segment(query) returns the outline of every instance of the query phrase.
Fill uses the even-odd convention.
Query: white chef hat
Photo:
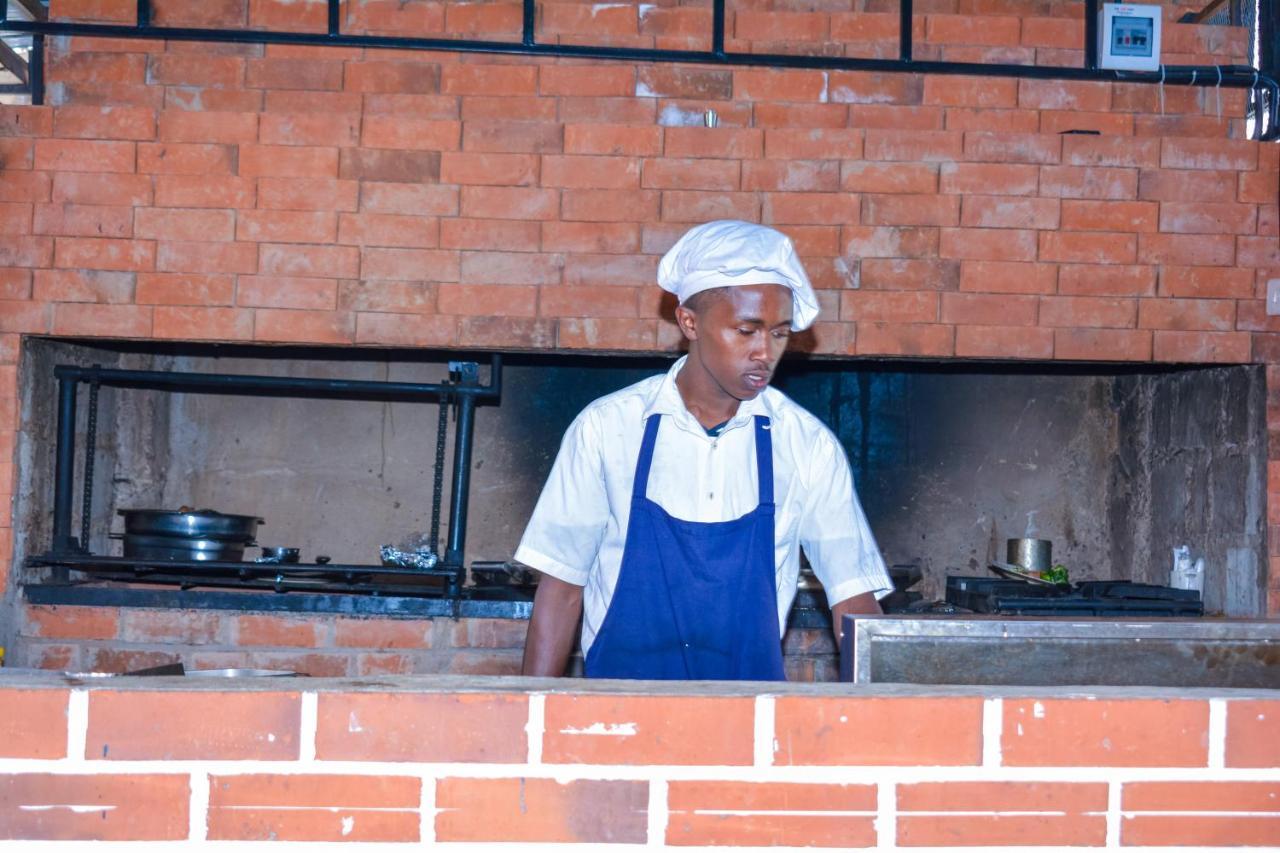
[[[819,308],[815,293],[789,238],[777,230],[760,225],[736,220],[718,220],[696,226],[684,234],[661,260],[658,271],[658,282],[662,288],[676,295],[681,305],[698,292],[719,287],[764,284],[781,284],[791,289],[793,300],[792,330],[798,331],[808,328],[818,316]]]

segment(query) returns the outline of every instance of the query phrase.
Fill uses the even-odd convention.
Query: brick
[[[1253,234],[1257,225],[1257,210],[1255,205],[1232,203],[1198,202],[1165,202],[1160,205],[1160,231],[1169,233],[1230,234]]]
[[[536,96],[538,89],[538,67],[531,65],[509,65],[449,64],[441,67],[440,90],[444,94],[461,95],[517,96]]]
[[[166,53],[148,57],[147,82],[152,85],[179,86],[195,85],[212,88],[239,88],[244,80],[245,62],[243,58],[232,56],[202,55]]]
[[[1058,267],[1052,264],[975,260],[963,260],[961,267],[959,287],[962,291],[997,293],[1054,293]]]
[[[127,173],[135,171],[135,142],[80,139],[36,139],[33,150],[33,165],[36,170],[59,172],[94,172]]]
[[[150,204],[152,199],[152,178],[146,175],[104,174],[58,172],[54,175],[51,186],[47,175],[37,173],[44,187],[43,197],[30,199],[37,201],[48,200],[81,204],[116,205],[137,205]],[[7,185],[0,184],[8,199],[15,200],[16,196]]]
[[[156,137],[156,114],[152,108],[122,105],[110,107],[67,105],[60,106],[54,116],[54,135],[61,137],[115,140],[150,140]]]
[[[274,90],[309,90],[336,91],[344,88],[344,66],[342,62],[312,58],[268,58],[248,60],[245,71],[245,83],[246,87]],[[353,88],[349,83],[353,67],[358,67],[359,63],[349,63],[347,67],[348,91]]]
[[[965,260],[1032,261],[1037,257],[1036,232],[1024,230],[972,228],[943,228],[940,234],[939,257]]]
[[[437,250],[411,249],[388,247],[364,247],[359,250],[361,278],[379,280],[396,280],[457,281],[459,273],[459,260],[457,252]]]
[[[11,267],[47,267],[51,265],[51,258],[55,257],[55,241],[48,237],[30,237],[10,236],[0,243],[0,266]],[[88,248],[81,239],[80,244],[71,244],[74,248],[72,255],[89,267],[94,259],[92,253],[84,250]],[[78,238],[57,238],[59,242]],[[109,241],[114,245],[129,241]]]
[[[227,273],[252,273],[257,270],[259,249],[255,244],[236,243],[182,242],[160,242],[157,247],[155,269],[159,272],[210,274]]]
[[[1259,700],[1232,700],[1227,705],[1227,718],[1225,762],[1227,767],[1280,767],[1280,706],[1275,701]]]
[[[300,4],[290,0],[250,0],[248,12],[249,25],[253,28],[281,30],[293,32],[324,32],[327,24],[327,5],[319,0],[308,0]]]
[[[354,114],[292,113],[266,114],[261,115],[258,142],[270,145],[326,146],[346,146],[355,145],[360,135],[360,117]],[[365,141],[366,146],[376,144]]]
[[[1053,330],[1045,328],[967,325],[956,327],[955,356],[961,358],[1027,359],[1046,360],[1053,358],[1054,344]]]
[[[224,210],[165,208],[139,208],[135,214],[134,229],[137,238],[176,241],[231,241],[234,237],[236,226],[236,216],[232,211]]]
[[[439,221],[439,246],[446,249],[498,249],[523,252],[533,252],[539,250],[541,229],[539,223],[512,220],[446,218]],[[565,247],[550,247],[549,251],[566,251]]]
[[[1045,111],[1040,116],[1039,132],[1043,134],[1063,134],[1066,139],[1077,138],[1099,138],[1091,135],[1082,135],[1081,132],[1090,132],[1111,137],[1123,137],[1133,139],[1134,128],[1132,115],[1109,112]],[[1069,65],[1079,65],[1083,60],[1083,54],[1072,56],[1069,60]]]
[[[938,226],[955,225],[959,223],[960,199],[953,196],[893,194],[868,194],[863,196],[861,218],[862,223],[873,225],[905,225]]]
[[[257,269],[244,270],[244,272],[259,272],[270,275],[332,277],[339,278],[352,278],[357,277],[361,262],[360,252],[356,247],[334,246],[316,246],[281,244],[262,244],[259,248],[260,263]],[[253,246],[255,244],[237,244]]]
[[[969,195],[964,198],[960,221],[965,227],[1055,229],[1059,226],[1060,212],[1058,199],[1024,198],[1009,196],[989,196]]]
[[[895,163],[878,163],[853,160],[841,162],[840,188],[848,192],[929,194],[937,192],[939,180],[938,166],[931,164]]]
[[[139,305],[195,305],[200,306],[231,305],[236,283],[230,275],[207,275],[168,273],[138,273],[134,300]]]
[[[591,96],[630,96],[636,94],[637,69],[627,66],[597,63],[580,65],[544,65],[538,68],[537,93],[546,96],[568,95]]]
[[[528,153],[535,154],[558,153],[564,150],[564,133],[562,125],[540,121],[517,121],[498,119],[477,119],[464,122],[462,133],[462,148],[467,151],[501,153]]]
[[[513,694],[410,694],[376,693],[344,694],[320,694],[316,750],[320,760],[476,762],[522,763],[527,756],[527,737],[524,727],[527,716],[527,698]],[[358,730],[350,731],[353,718],[358,724]]]
[[[207,835],[211,840],[280,841],[415,842],[419,840],[419,809],[421,780],[412,777],[299,774],[278,775],[246,774],[211,777]]]
[[[708,157],[737,159],[762,157],[764,150],[764,131],[758,129],[725,127],[715,128],[669,127],[664,130],[664,155],[672,157]]]
[[[773,225],[854,225],[859,223],[860,213],[859,200],[857,196],[841,193],[812,193],[788,192],[766,194],[762,212],[762,222]]]
[[[865,290],[956,290],[959,284],[960,263],[955,261],[931,259],[927,260],[863,258],[858,264],[859,286]]]
[[[343,86],[349,92],[389,92],[405,95],[412,93],[427,95],[440,91],[440,66],[433,64],[405,61],[357,61],[357,63],[348,63],[344,71]]]
[[[958,160],[963,156],[964,133],[949,131],[910,131],[869,129],[865,131],[864,157],[868,160],[943,162]]]
[[[81,841],[138,841],[185,840],[189,833],[189,776],[185,774],[125,774],[12,773],[0,775],[0,825],[4,826],[3,836],[11,839]],[[89,808],[68,809],[67,804],[84,805]]]
[[[37,204],[33,208],[28,205],[0,205],[0,231],[11,234],[24,234],[29,233],[61,236],[132,237],[134,212],[132,207],[111,205],[80,205],[69,203]]]
[[[330,179],[336,177],[360,177],[345,174],[339,175],[339,149],[324,146],[278,145],[267,145],[255,144],[239,146],[238,174],[243,177],[284,178],[289,177]],[[344,156],[355,149],[341,149]]]
[[[1176,846],[1272,846],[1280,839],[1280,808],[1276,804],[1280,789],[1274,782],[1133,782],[1125,784],[1122,790],[1121,842],[1127,845]]]
[[[1258,163],[1257,144],[1247,140],[1166,138],[1162,142],[1160,166],[1167,169],[1234,170],[1250,171],[1256,169]]]
[[[1160,268],[1159,291],[1161,296],[1233,299],[1248,299],[1254,295],[1253,270],[1230,267],[1184,267],[1167,265]]]
[[[1154,333],[1153,360],[1164,362],[1189,363],[1222,363],[1235,364],[1246,363],[1251,360],[1251,336],[1246,332],[1174,331],[1158,330]]]
[[[50,136],[53,132],[53,108],[45,106],[15,105],[0,106],[0,137],[27,137]]]
[[[6,712],[0,719],[0,755],[9,758],[54,759],[67,757],[67,712],[69,692],[65,690],[33,690],[7,689],[0,693],[0,703]]]
[[[1021,24],[1021,44],[1037,47],[1048,47],[1078,49],[1084,42],[1084,30],[1083,21],[1066,19],[1059,17],[1023,17]]]
[[[460,282],[469,283],[506,284],[559,284],[564,260],[561,255],[517,252],[464,252],[461,256]]]
[[[1128,169],[1066,166],[1043,166],[1040,175],[1040,195],[1054,197],[1123,200],[1137,198],[1138,176],[1136,170]]]
[[[1190,266],[1231,266],[1237,262],[1235,240],[1229,235],[1141,234],[1138,243],[1137,259],[1139,263],[1164,265],[1168,264]],[[1244,254],[1245,241],[1253,238],[1238,238],[1242,245],[1242,255],[1239,259],[1240,266],[1251,266]]]
[[[110,272],[95,270],[36,270],[34,278],[34,298],[41,301],[121,304],[133,302],[134,294],[134,274],[125,272]]]
[[[1238,175],[1238,189],[1236,200],[1245,203],[1265,204],[1274,203],[1276,196],[1276,188],[1280,183],[1280,175],[1273,171],[1260,171],[1258,172],[1243,172]]]
[[[942,698],[915,698],[813,697],[789,696],[776,699],[774,764],[868,765],[893,764],[961,765],[978,763],[981,751],[981,704],[979,700]],[[859,324],[860,351],[863,324]],[[845,734],[854,731],[860,734],[855,738]]]
[[[30,300],[32,295],[32,271],[24,269],[5,269],[0,271],[0,300],[8,301],[15,300]],[[7,346],[0,347],[7,354]]]
[[[1062,202],[1062,215],[1061,226],[1063,230],[1070,231],[1153,232],[1158,228],[1159,205],[1151,202],[1121,201],[1100,201],[1067,199]]]
[[[857,355],[945,357],[954,354],[954,327],[940,324],[894,324],[874,322],[857,323]]]
[[[1134,235],[1117,233],[1068,232],[1039,232],[1039,259],[1043,261],[1069,263],[1131,263],[1135,260],[1137,241]]]
[[[455,120],[427,119],[398,116],[366,115],[361,122],[360,133],[360,144],[366,148],[405,149],[432,151],[456,151],[460,146],[462,124]],[[351,117],[352,122],[360,121],[359,117]]]
[[[540,184],[546,187],[564,187],[594,189],[623,189],[638,188],[640,181],[640,161],[634,158],[545,155],[542,159]]]
[[[553,252],[628,254],[640,251],[640,228],[636,223],[544,222],[541,229],[542,248],[546,251]]]
[[[635,68],[633,89],[621,94],[633,94],[637,97],[672,98],[699,100],[730,100],[733,96],[734,72],[728,70],[657,64],[644,64]]]
[[[441,316],[408,316],[401,314],[362,313],[357,315],[356,343],[395,346],[449,347],[457,342],[457,318]],[[356,660],[360,661],[371,656],[361,654]]]
[[[1111,109],[1111,84],[1103,82],[1023,79],[1019,81],[1018,105],[1024,108],[1046,110],[1067,110],[1105,112]]]
[[[568,349],[583,349],[625,352],[633,351],[650,352],[656,350],[657,328],[655,321],[650,319],[600,318],[564,318],[559,321],[556,340],[558,346]]]
[[[260,308],[256,311],[254,327],[254,339],[264,341],[333,344],[346,344],[354,341],[355,316],[344,312]],[[317,675],[324,673],[312,672]]]
[[[678,700],[680,713],[673,715],[671,699],[642,696],[580,696],[556,695],[548,697],[543,751],[544,761],[551,763],[744,765],[752,762],[752,730],[754,714],[752,702],[739,698],[685,698]],[[612,736],[600,737],[599,730]]]
[[[163,92],[163,102],[160,106],[167,109],[195,112],[203,110],[227,113],[242,113],[263,110],[264,93],[258,90],[226,89],[204,88],[193,86],[186,87],[167,87],[162,90],[155,90],[156,94]],[[151,89],[143,89],[142,92],[151,92]]]
[[[265,106],[261,110],[268,113],[321,113],[328,114],[341,113],[360,114],[362,109],[370,115],[398,111],[407,116],[420,117],[438,117],[420,115],[424,108],[435,103],[438,98],[412,95],[394,96],[363,96],[357,93],[322,91],[273,90],[264,93]],[[456,117],[456,105],[452,99],[447,99],[449,103],[449,115],[440,117]],[[385,103],[384,98],[396,98],[393,102]],[[426,97],[426,104],[417,99]]]
[[[336,646],[379,650],[394,649],[431,649],[433,645],[434,626],[432,620],[414,619],[374,619],[340,618],[334,622],[334,642]]]
[[[202,692],[112,691],[104,690],[91,692],[85,758],[119,760],[295,760],[298,755],[299,694],[290,692]],[[215,716],[207,713],[212,704],[219,709]]]
[[[769,158],[784,160],[834,161],[842,158],[855,159],[861,156],[864,132],[858,129],[838,128],[811,128],[802,130],[793,128],[768,129],[765,134],[765,153]]]
[[[539,171],[539,157],[531,154],[513,154],[458,152],[446,152],[442,154],[440,180],[447,183],[507,186],[525,186],[537,183]]]
[[[305,243],[329,243],[334,241],[336,232],[336,217],[334,213],[325,211],[291,211],[273,210],[269,211],[242,211],[236,216],[235,239],[248,242]]]
[[[440,841],[484,841],[634,843],[644,842],[647,834],[647,784],[639,781],[579,780],[561,783],[551,779],[527,778],[470,779],[446,777],[437,782],[436,838]]]
[[[451,33],[468,34],[517,34],[521,31],[522,16],[520,3],[500,3],[450,4],[445,8],[446,31]],[[411,8],[397,2],[395,6],[400,9]]]
[[[354,4],[348,9],[343,25],[343,31],[388,35],[443,35],[446,18],[446,8],[451,18],[470,7],[451,4],[447,7],[443,4],[407,4],[393,0],[367,0],[359,4]]]
[[[958,129],[946,126],[946,114],[954,111],[932,106],[916,106],[885,104],[852,104],[847,107],[848,115],[847,123],[850,128],[935,131]],[[821,105],[830,110],[841,109],[840,105]],[[830,121],[834,127],[844,126],[845,122],[836,123],[833,117]],[[790,121],[790,125],[802,125],[812,122]],[[757,105],[756,113],[761,112],[762,105]]]
[[[669,190],[662,192],[661,215],[664,221],[693,223],[721,219],[733,219],[751,221],[759,219],[761,215],[760,199],[756,193],[709,193],[698,191],[686,191]],[[569,208],[569,199],[566,195],[566,218],[582,218],[582,214],[569,215],[569,210],[580,211],[580,207]],[[636,219],[635,212],[620,214],[621,218]]]
[[[370,281],[352,280],[339,282],[338,303],[340,309],[346,311],[404,313],[414,313],[433,312],[435,308],[435,286],[422,282]]]
[[[207,176],[178,174],[180,175],[156,175],[155,180],[155,203],[157,207],[214,208],[246,208],[254,206],[256,197],[254,179],[222,176],[216,181],[209,180]]]
[[[537,314],[538,289],[534,285],[486,284],[442,284],[438,290],[437,310],[442,314],[466,316],[531,317]]]
[[[943,127],[949,131],[987,131],[994,127],[1000,127],[1012,133],[1035,133],[1041,130],[1041,115],[1038,111],[1011,109],[950,107],[945,110]]]
[[[888,72],[847,71],[830,71],[828,75],[828,100],[833,103],[918,105],[923,101],[923,77],[919,75]],[[895,157],[882,159],[912,159]]]
[[[347,244],[377,246],[394,246],[414,248],[435,248],[439,243],[439,221],[435,218],[393,214],[365,213],[339,214],[337,242]]]
[[[733,71],[733,98],[743,100],[817,102],[825,99],[828,84],[826,73],[816,70],[788,69],[738,69]]]
[[[357,181],[328,178],[312,178],[300,177],[288,178],[262,177],[257,180],[257,207],[270,210],[319,210],[354,211],[358,208],[361,186]],[[367,192],[376,192],[376,185],[366,187]]]
[[[655,156],[663,153],[663,128],[651,126],[637,126],[606,124],[583,124],[565,123],[563,131],[563,152],[567,154],[587,154],[621,156]],[[669,150],[667,156],[674,156]]]
[[[236,150],[233,146],[209,144],[183,143],[139,143],[137,154],[137,172],[145,174],[182,174],[203,176],[235,174],[236,169]],[[243,147],[239,150],[241,174],[245,174],[244,169],[246,153]]]
[[[1017,105],[1018,80],[1012,79],[950,75],[944,76],[937,75],[924,78],[923,103],[946,106],[975,107],[1012,107]]]
[[[963,155],[965,160],[1004,163],[1057,164],[1061,157],[1061,138],[1053,135],[1022,133],[970,131],[964,133]]]
[[[1137,307],[1134,300],[1116,297],[1072,296],[1045,296],[1040,299],[1039,325],[1051,327],[1096,327],[1132,328],[1136,325]]]
[[[558,215],[560,206],[560,192],[553,189],[510,187],[483,187],[463,186],[461,190],[461,214],[466,217],[504,219],[535,220],[553,219]],[[637,214],[637,218],[645,218]]]
[[[1155,201],[1228,202],[1235,200],[1234,173],[1226,171],[1171,169],[1150,170],[1144,169],[1139,173],[1138,198]]]
[[[6,172],[0,169],[0,191],[5,199],[11,202],[41,202],[50,200],[51,182],[49,174],[43,172],[15,171]],[[79,175],[72,173],[59,173],[59,176],[100,178],[117,176],[103,176],[86,173]]]
[[[648,189],[671,189],[733,191],[739,189],[741,166],[738,160],[721,160],[698,158],[657,158],[643,160],[641,186]]]
[[[937,322],[939,318],[939,298],[937,293],[925,291],[919,292],[906,291],[900,292],[869,290],[865,291],[847,291],[840,295],[840,320],[845,322],[928,323]]]
[[[658,219],[659,197],[658,191],[643,190],[569,189],[563,191],[560,207],[560,218],[566,221],[641,221]]]
[[[971,325],[1000,326],[1034,326],[1037,322],[1038,298],[1031,295],[999,295],[980,293],[946,293],[942,295],[940,320],[944,323],[960,326]]]
[[[932,782],[898,785],[898,842],[907,846],[1012,846],[1025,845],[1102,846],[1106,840],[1107,785],[1098,783],[976,782]]]
[[[53,265],[58,267],[129,271],[153,270],[155,262],[155,244],[151,242],[104,238],[57,237],[55,242]],[[49,266],[45,263],[33,263],[29,266]]]
[[[1054,335],[1054,358],[1062,360],[1089,361],[1150,361],[1152,353],[1152,333],[1148,330],[1074,329],[1056,329]]]
[[[939,186],[942,193],[957,194],[1036,195],[1040,173],[1036,166],[1027,164],[942,163],[939,172]]]
[[[337,284],[336,279],[280,276],[239,276],[236,297],[236,304],[247,307],[272,308],[287,308],[320,311],[331,311],[337,308]]]
[[[1181,331],[1231,331],[1235,329],[1236,306],[1233,300],[1168,298],[1142,300],[1139,304],[1138,326],[1142,328],[1165,329]]]
[[[1063,152],[1062,161],[1064,165],[1085,166],[1157,168],[1160,164],[1160,140],[1113,136],[1068,135],[1063,137]]]
[[[1152,766],[1171,767],[1206,766],[1208,703],[1188,700],[1144,700],[1006,699],[1002,739],[1003,762],[1010,766]]]
[[[876,795],[874,785],[839,785],[784,783],[674,781],[669,784],[668,797],[669,818],[666,830],[666,844],[678,846],[736,845],[747,846],[809,846],[832,847],[874,846],[876,837],[874,822]]]
[[[236,635],[238,644],[245,646],[269,646],[314,647],[320,645],[320,624],[314,618],[300,618],[261,614],[246,614],[236,618]]]
[[[464,317],[459,324],[459,339],[467,341],[469,346],[507,346],[528,349],[544,349],[555,345],[555,322],[544,319],[509,317],[477,317]]]
[[[158,306],[154,309],[152,333],[155,338],[182,340],[215,340],[219,341],[252,340],[255,321],[254,313],[250,310],[225,307],[187,306]]]

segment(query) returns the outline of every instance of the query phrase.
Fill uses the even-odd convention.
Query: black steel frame
[[[888,59],[732,52],[725,50],[725,0],[712,0],[713,22],[710,51],[538,43],[535,37],[536,0],[523,0],[522,39],[518,42],[485,40],[374,36],[341,32],[341,0],[328,0],[327,32],[295,32],[270,30],[154,26],[151,0],[138,0],[136,24],[128,25],[38,21],[7,21],[0,10],[0,30],[31,33],[34,37],[32,95],[33,103],[43,102],[42,74],[34,70],[46,36],[83,36],[219,42],[296,44],[536,55],[627,61],[694,63],[719,65],[977,75],[1029,78],[1160,83],[1257,88],[1271,70],[1277,28],[1270,8],[1262,22],[1263,72],[1240,65],[1169,66],[1159,73],[1099,69],[1097,59],[1097,14],[1100,0],[1085,0],[1084,67],[1075,68],[1010,64],[914,60],[912,54],[912,0],[900,0],[901,27],[898,59]]]
[[[96,423],[97,389],[101,386],[193,393],[438,403],[442,408],[452,403],[456,408],[455,439],[447,546],[440,566],[433,570],[397,570],[379,566],[300,564],[281,565],[166,561],[151,564],[148,573],[153,579],[184,574],[188,580],[212,577],[219,572],[240,578],[239,585],[266,585],[281,591],[306,585],[284,583],[284,578],[336,577],[353,586],[369,586],[370,575],[437,576],[445,579],[447,596],[456,597],[465,578],[464,554],[476,406],[501,400],[502,357],[492,354],[488,383],[480,383],[478,364],[464,361],[449,362],[450,380],[439,384],[165,371],[148,371],[59,365],[53,370],[58,383],[58,402],[52,542],[48,554],[27,559],[27,566],[53,566],[56,580],[65,581],[70,568],[125,572],[139,561],[88,554],[87,545],[71,534],[76,460],[75,425],[79,385],[90,385],[90,424]],[[94,449],[91,443],[86,450],[83,489],[83,531],[88,531]]]

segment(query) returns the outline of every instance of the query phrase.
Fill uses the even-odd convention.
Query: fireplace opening
[[[1137,366],[1018,363],[821,360],[796,355],[785,358],[775,384],[829,425],[846,449],[864,509],[888,564],[922,577],[913,588],[925,601],[943,598],[948,575],[983,575],[1011,537],[1047,538],[1073,581],[1122,579],[1168,584],[1173,547],[1186,546],[1205,560],[1205,613],[1242,617],[1266,615],[1266,376],[1261,366]],[[385,400],[223,395],[102,387],[94,431],[95,486],[84,508],[77,491],[71,528],[78,534],[87,508],[90,554],[120,556],[121,509],[197,507],[264,518],[258,544],[299,548],[304,563],[324,554],[336,565],[374,563],[383,544],[413,550],[429,539],[438,421],[437,406]],[[56,365],[425,384],[448,381],[450,360],[488,363],[489,353],[170,344],[25,338],[20,370],[21,411],[13,590],[69,581],[85,588],[110,585],[103,577],[40,562],[52,546],[57,408]],[[595,355],[505,354],[500,402],[476,409],[463,559],[467,585],[502,583],[529,591],[508,564],[569,421],[589,401],[668,367],[669,358]],[[77,408],[76,443],[83,448],[90,431],[86,405]],[[449,439],[440,464],[452,466],[454,441]],[[444,476],[442,500],[449,506],[453,480]],[[306,596],[305,586],[287,587],[286,596]],[[84,476],[82,452],[75,483]]]

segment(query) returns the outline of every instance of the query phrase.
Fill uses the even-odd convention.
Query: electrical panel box
[[[1157,71],[1160,66],[1161,20],[1161,6],[1105,3],[1099,9],[1098,44],[1099,67],[1106,69]]]

